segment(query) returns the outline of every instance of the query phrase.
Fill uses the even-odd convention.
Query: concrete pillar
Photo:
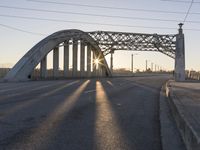
[[[180,22],[179,27],[180,25],[179,32],[176,36],[176,45],[175,60],[175,81],[184,81],[185,79],[185,51],[184,40],[184,36],[183,32],[182,27],[183,24],[181,23]]]
[[[72,72],[72,76],[75,77],[77,76],[77,63],[78,65],[77,60],[77,55],[78,49],[78,45],[77,41],[74,41],[73,46],[73,65]]]
[[[102,69],[102,74],[105,78],[106,76],[106,68],[104,66]]]
[[[57,46],[53,51],[53,77],[58,77],[59,75],[59,49]]]
[[[41,61],[40,66],[41,64],[40,69],[40,74],[41,78],[46,78],[47,74],[47,56],[45,55],[43,59]]]
[[[114,51],[111,51],[110,64],[110,70],[112,74],[113,72],[113,55]]]
[[[97,52],[93,51],[92,64],[93,70],[93,74],[95,77],[97,72],[95,71],[97,71],[97,67],[95,61],[96,57],[96,53]]]
[[[91,47],[89,44],[87,47],[87,76],[90,77],[91,73]]]
[[[81,46],[80,53],[80,71],[81,77],[83,77],[85,73],[85,44],[82,40],[81,42]]]
[[[64,43],[64,68],[63,66],[64,70],[64,77],[69,77],[69,42],[67,41],[65,42]]]
[[[101,65],[100,64],[98,69],[99,71],[99,76],[103,76],[103,72],[102,71],[103,69]]]
[[[104,68],[103,60],[100,56],[99,60],[100,58],[99,63],[100,61],[98,68],[99,72],[99,76],[104,76],[103,70]],[[100,55],[100,54],[99,53],[99,55]]]

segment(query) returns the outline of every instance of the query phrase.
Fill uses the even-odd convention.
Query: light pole
[[[133,65],[133,56],[138,55],[137,53],[133,54],[131,56],[131,72],[133,73],[134,70]]]

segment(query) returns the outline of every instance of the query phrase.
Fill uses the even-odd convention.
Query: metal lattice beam
[[[103,52],[104,56],[116,50],[123,50],[142,51],[155,51],[160,52],[172,58],[175,58],[175,54],[176,44],[175,46],[176,40],[176,35],[166,35],[150,34],[132,33],[116,32],[97,31],[93,32],[88,32],[89,35],[95,40],[96,44],[100,47]]]

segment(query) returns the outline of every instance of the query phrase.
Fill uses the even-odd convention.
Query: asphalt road
[[[0,150],[88,150],[161,150],[160,128],[159,115],[159,93],[162,85],[170,76],[153,76],[151,77],[133,77],[93,79],[75,80],[34,81],[17,83],[0,83]]]

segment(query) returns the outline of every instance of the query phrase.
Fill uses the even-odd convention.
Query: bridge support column
[[[85,74],[85,45],[83,41],[81,41],[81,45],[80,54],[80,72],[82,78]]]
[[[46,78],[47,74],[47,57],[45,54],[45,56],[42,60],[40,66],[41,64],[40,69],[40,74],[41,78]]]
[[[112,52],[109,54],[111,54],[110,61],[110,70],[112,74],[113,72],[113,55],[114,51],[110,51]]]
[[[67,41],[65,42],[64,43],[64,77],[69,77],[69,42]]]
[[[103,73],[103,68],[100,64],[99,66],[99,70],[98,68],[99,72],[99,76],[102,76],[100,77],[104,76]]]
[[[90,77],[91,75],[91,47],[89,44],[87,47],[87,76]]]
[[[175,60],[175,81],[184,81],[185,79],[185,51],[184,40],[184,36],[183,32],[182,27],[183,24],[181,23],[180,22],[179,27],[180,25],[179,32],[176,36],[176,45]]]
[[[78,45],[77,41],[75,42],[74,40],[73,43],[74,41],[73,46],[73,64],[72,75],[73,77],[77,77],[77,55],[78,49]]]
[[[59,75],[59,49],[57,46],[53,51],[53,77],[58,77]]]
[[[96,76],[97,71],[97,67],[95,62],[96,58],[96,53],[97,52],[93,51],[93,57],[92,62],[93,72],[93,76]]]

